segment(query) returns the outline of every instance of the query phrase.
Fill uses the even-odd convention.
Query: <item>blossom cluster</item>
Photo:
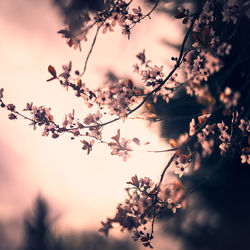
[[[130,158],[130,156],[129,152],[132,151],[131,147],[129,145],[131,141],[130,140],[126,140],[123,136],[120,141],[120,130],[118,129],[116,136],[112,136],[114,137],[110,138],[116,142],[112,142],[108,143],[108,147],[109,145],[111,149],[112,150],[111,155],[118,155],[118,156],[123,158],[124,161],[126,161],[129,156]]]
[[[236,112],[236,117],[231,122],[230,130],[228,124],[227,126],[223,120],[221,122],[208,124],[206,121],[210,117],[207,115],[205,115],[198,117],[197,122],[194,118],[190,123],[190,128],[189,132],[190,136],[195,136],[196,138],[195,145],[192,146],[196,148],[196,150],[203,158],[210,156],[214,152],[216,147],[220,150],[221,155],[225,155],[229,152],[231,152],[234,145],[232,141],[237,139],[239,141],[241,140],[245,142],[238,146],[238,150],[242,152],[241,157],[241,163],[245,163],[249,164],[249,136],[250,129],[249,120],[245,121],[244,119],[238,120],[238,115]],[[202,130],[197,131],[201,124],[206,124]],[[198,150],[200,145],[200,151]],[[247,144],[248,146],[243,146]]]
[[[71,47],[76,48],[81,48],[81,41],[87,41],[88,34],[91,29],[96,26],[97,28],[97,34],[101,27],[102,29],[102,33],[106,33],[107,31],[114,32],[114,27],[118,24],[123,34],[130,37],[131,31],[136,24],[146,17],[150,17],[152,10],[149,13],[145,14],[142,13],[142,9],[139,5],[131,10],[130,6],[134,0],[128,2],[121,0],[114,0],[112,1],[105,1],[105,7],[103,10],[97,11],[94,15],[86,10],[82,11],[75,19],[77,20],[72,26],[72,23],[68,23],[66,28],[58,31],[66,40],[67,44]],[[155,7],[159,1],[157,0]]]
[[[164,84],[163,83],[165,75],[163,72],[163,66],[156,66],[158,65],[151,66],[151,60],[146,60],[145,50],[143,50],[143,51],[137,54],[136,56],[139,61],[140,61],[140,65],[137,63],[133,65],[134,68],[134,72],[140,75],[141,79],[144,84],[144,93],[147,94],[151,92],[151,91],[155,91],[154,95],[153,102],[156,102],[158,97],[159,97],[163,98],[167,103],[174,96],[174,92],[179,85],[180,84],[173,80],[174,76],[170,79],[173,81],[169,81],[166,86],[160,86]]]
[[[98,230],[108,235],[109,231],[113,226],[113,224],[117,223],[121,226],[122,230],[126,229],[133,232],[132,239],[136,241],[139,240],[143,243],[144,246],[152,248],[151,241],[154,237],[153,237],[152,233],[146,232],[147,229],[145,225],[154,217],[157,212],[164,208],[170,209],[174,213],[176,213],[176,209],[181,207],[182,200],[183,194],[183,188],[179,181],[175,181],[171,184],[158,186],[158,185],[153,183],[151,179],[147,177],[138,179],[137,174],[130,179],[132,180],[126,183],[131,186],[126,189],[128,197],[123,203],[118,205],[116,213],[114,218],[108,218],[106,222],[102,222],[102,227]]]
[[[126,117],[128,113],[132,108],[136,104],[141,100],[142,93],[136,89],[130,79],[120,79],[117,83],[113,84],[109,84],[109,87],[99,88],[95,90],[93,89],[89,89],[83,81],[79,77],[79,71],[75,71],[76,78],[72,77],[72,64],[70,61],[69,65],[63,65],[63,72],[58,76],[53,66],[49,66],[49,72],[56,77],[49,78],[48,82],[49,81],[57,79],[62,86],[66,87],[66,89],[71,88],[74,90],[77,97],[81,97],[84,101],[86,105],[90,108],[94,105],[97,105],[100,110],[108,110],[110,115],[115,115],[121,117]]]

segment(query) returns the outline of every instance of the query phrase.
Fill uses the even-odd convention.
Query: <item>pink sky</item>
[[[117,204],[124,200],[126,183],[135,173],[140,177],[149,176],[157,183],[161,171],[168,159],[168,155],[162,154],[136,153],[125,163],[117,157],[111,155],[108,146],[98,145],[88,157],[81,149],[81,144],[77,141],[72,141],[66,135],[56,140],[42,137],[39,129],[35,131],[23,120],[11,121],[7,119],[7,113],[3,109],[0,113],[0,194],[1,198],[0,219],[6,220],[24,212],[31,206],[38,192],[42,193],[47,198],[55,213],[61,216],[58,222],[62,230],[70,228],[91,228],[95,230],[99,228],[100,222],[108,216],[114,215]],[[50,106],[56,120],[62,121],[65,113],[70,113],[74,107],[79,118],[83,118],[88,110],[83,106],[83,102],[75,97],[72,92],[67,92],[55,83],[45,81],[50,77],[47,71],[48,64],[52,64],[57,69],[72,60],[75,68],[82,69],[85,56],[90,44],[83,44],[83,52],[71,49],[66,45],[65,41],[55,32],[64,27],[57,10],[50,5],[48,0],[44,1],[2,0],[0,4],[0,24],[1,38],[0,43],[1,65],[1,81],[0,88],[5,88],[4,99],[7,103],[15,103],[20,111],[25,106],[26,102],[32,102],[37,106],[41,105]],[[160,44],[159,37],[167,34],[170,41],[175,42],[181,33],[177,25],[170,23],[162,14],[152,15],[152,21],[145,20],[136,28],[129,41],[121,35],[120,30],[112,33],[99,36],[84,79],[93,88],[99,85],[102,81],[105,70],[112,69],[121,76],[126,75],[132,75],[132,66],[136,61],[135,54],[145,49],[148,56],[153,62],[159,66],[167,63],[173,52]],[[108,139],[114,135],[119,125],[121,129],[121,135],[127,138],[137,137],[145,141],[151,141],[150,149],[163,149],[168,146],[159,136],[159,123],[149,127],[147,123],[142,121],[131,120],[124,123],[120,122],[107,127],[105,133]]]

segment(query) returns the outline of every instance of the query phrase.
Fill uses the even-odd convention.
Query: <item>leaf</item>
[[[134,186],[139,187],[139,181],[137,175],[136,175],[131,178],[133,185],[136,185]]]
[[[200,33],[196,32],[194,33],[193,34],[194,39],[198,44],[202,45],[203,43]]]
[[[64,38],[70,38],[72,35],[70,31],[63,29],[64,30],[60,30],[56,33],[62,34],[66,37]]]
[[[188,17],[185,17],[182,21],[183,24],[187,24],[188,20]]]
[[[146,103],[146,106],[149,112],[153,113],[153,108],[152,104],[148,103]]]
[[[54,132],[52,135],[52,138],[55,139],[59,137],[59,135],[58,134]]]
[[[49,115],[49,119],[50,121],[54,121],[54,117],[51,115]]]
[[[140,144],[140,140],[138,138],[134,138],[131,140],[139,146]]]
[[[55,68],[53,66],[49,65],[48,68],[49,73],[55,78],[57,78],[57,74]]]
[[[8,117],[10,120],[14,120],[18,118],[17,117],[14,113],[10,113],[8,116]]]
[[[3,98],[3,94],[4,90],[2,87],[0,90],[0,99]]]
[[[111,139],[115,140],[118,144],[119,143],[120,137],[120,129],[118,129],[117,132],[116,136],[111,137]]]
[[[73,40],[71,38],[66,42],[70,48],[71,47],[73,46]]]
[[[53,77],[49,79],[48,78],[47,82],[50,81],[54,80],[56,78]]]
[[[204,122],[204,117],[200,116],[199,118],[198,116],[198,121],[201,126]]]
[[[80,89],[82,87],[82,83],[81,79],[78,79],[77,81],[77,85]]]
[[[134,87],[133,83],[129,78],[126,82],[126,85],[132,90]]]
[[[139,181],[137,175],[136,175],[132,177],[130,182],[127,182],[127,184],[130,184],[136,186],[138,189],[139,187]]]
[[[169,139],[171,140],[169,141],[171,145],[171,146],[175,148],[177,146],[177,142],[172,138],[173,139]]]

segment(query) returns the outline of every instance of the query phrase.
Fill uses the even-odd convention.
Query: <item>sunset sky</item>
[[[76,140],[72,142],[67,135],[55,140],[48,137],[42,137],[40,128],[34,131],[27,121],[20,119],[16,121],[8,121],[8,113],[4,110],[0,111],[0,190],[1,201],[0,212],[0,220],[7,220],[16,216],[20,216],[31,207],[36,196],[39,192],[47,198],[55,216],[59,216],[58,224],[62,230],[73,229],[98,229],[102,220],[109,216],[113,216],[118,203],[124,200],[126,183],[135,173],[140,177],[150,176],[156,183],[159,179],[160,173],[169,156],[165,154],[160,154],[137,152],[125,164],[120,158],[110,155],[110,149],[104,145],[97,145],[88,157],[81,147],[81,143]],[[53,108],[51,112],[59,123],[63,121],[64,115],[75,109],[77,117],[82,118],[89,112],[81,100],[76,98],[72,92],[68,92],[55,82],[45,82],[50,76],[46,68],[51,64],[60,71],[62,65],[72,60],[74,69],[83,69],[84,60],[90,46],[91,36],[88,43],[82,44],[83,53],[68,47],[64,39],[57,34],[58,30],[64,28],[63,21],[58,10],[50,4],[49,0],[40,1],[18,0],[1,0],[0,5],[0,29],[1,81],[0,88],[4,88],[4,102],[9,103],[14,103],[20,112],[29,101],[38,106],[42,105]],[[132,65],[136,63],[136,54],[146,48],[146,55],[158,66],[167,65],[171,56],[176,52],[161,45],[160,38],[167,35],[171,42],[175,42],[182,33],[176,23],[169,23],[166,15],[152,14],[152,20],[145,20],[134,29],[130,40],[121,35],[119,28],[112,33],[100,34],[90,59],[86,74],[83,80],[93,89],[103,82],[106,71],[111,69],[120,76],[130,76],[134,78]],[[150,125],[145,121],[129,120],[124,123],[118,122],[105,128],[105,137],[109,138],[115,135],[116,131],[120,126],[122,136],[128,139],[137,137],[144,141],[150,141],[149,150],[155,149],[159,150],[167,148],[167,144],[159,136],[159,124]],[[164,68],[167,73],[169,68]],[[161,26],[158,25],[161,18]]]

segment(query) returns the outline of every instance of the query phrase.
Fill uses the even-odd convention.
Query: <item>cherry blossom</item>
[[[151,61],[146,54],[146,50],[142,49],[135,57],[138,61],[133,66],[134,72],[142,79],[138,86],[129,76],[95,89],[90,88],[91,85],[83,81],[89,58],[95,45],[99,33],[105,34],[114,31],[114,26],[124,35],[129,38],[133,35],[134,28],[146,18],[150,18],[151,13],[157,8],[160,1],[155,1],[150,11],[146,14],[142,6],[132,6],[133,1],[115,0],[105,1],[105,8],[94,13],[82,12],[75,27],[69,22],[64,29],[57,31],[66,39],[66,43],[71,47],[81,49],[81,42],[87,41],[90,30],[96,29],[95,34],[82,71],[78,70],[72,71],[72,61],[62,66],[61,72],[49,64],[48,71],[50,77],[47,81],[57,82],[67,90],[72,89],[76,97],[88,107],[88,111],[79,118],[73,109],[71,113],[65,114],[60,125],[54,119],[51,108],[27,103],[21,114],[15,105],[5,103],[3,94],[4,89],[0,87],[0,106],[7,111],[10,121],[22,118],[30,122],[34,129],[41,127],[43,136],[51,136],[54,140],[65,134],[70,134],[71,139],[77,139],[88,156],[91,152],[96,141],[108,147],[112,155],[122,158],[125,163],[130,157],[134,147],[142,147],[141,140],[133,135],[128,139],[121,137],[119,127],[111,136],[111,141],[104,141],[103,131],[105,127],[122,119],[125,123],[134,114],[136,118],[155,122],[160,120],[154,105],[163,100],[168,103],[173,99],[178,99],[182,90],[192,97],[202,107],[200,113],[188,117],[189,126],[186,131],[169,140],[170,148],[164,150],[146,151],[149,153],[158,152],[171,154],[168,162],[163,169],[158,184],[148,177],[140,178],[136,175],[131,178],[126,189],[127,199],[118,205],[114,217],[107,218],[106,222],[101,222],[102,226],[99,231],[108,235],[114,224],[118,224],[122,230],[131,231],[133,240],[140,240],[144,246],[152,248],[152,244],[155,221],[160,210],[165,208],[170,210],[175,214],[178,208],[184,207],[185,197],[185,189],[179,179],[188,172],[191,174],[202,166],[203,161],[219,152],[225,158],[235,154],[241,164],[250,165],[250,127],[247,95],[245,91],[249,86],[249,72],[240,72],[245,82],[242,86],[229,82],[228,74],[232,73],[233,67],[228,70],[224,68],[225,58],[229,56],[234,49],[230,42],[240,24],[241,18],[250,18],[246,15],[249,4],[234,0],[224,1],[218,1],[221,7],[221,14],[215,7],[215,1],[209,0],[202,1],[199,9],[194,11],[180,5],[174,17],[187,28],[180,47],[179,54],[171,57],[172,68]],[[176,179],[172,182],[165,177],[167,169],[171,169]],[[227,38],[224,33],[229,26],[234,28]],[[218,29],[216,22],[221,18],[222,29]],[[241,68],[241,62],[236,58],[234,63]],[[142,111],[139,115],[135,115],[135,111]],[[150,231],[145,229],[150,223]]]

